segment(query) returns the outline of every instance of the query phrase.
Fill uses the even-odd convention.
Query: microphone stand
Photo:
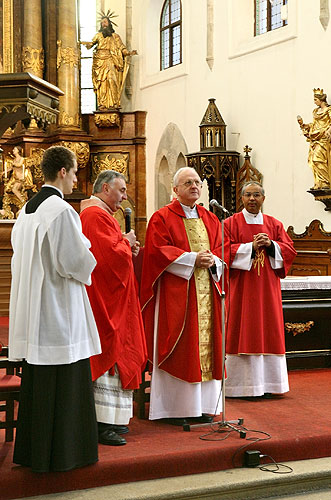
[[[222,213],[222,218],[218,217],[221,222],[221,228],[222,248],[221,255],[223,266],[221,280],[221,286],[222,290],[221,295],[221,309],[222,353],[222,381],[221,385],[222,405],[222,420],[214,423],[218,425],[218,430],[215,432],[229,432],[234,431],[238,432],[241,438],[246,438],[246,432],[236,427],[236,426],[241,426],[244,422],[244,418],[239,418],[235,420],[226,421],[225,404],[225,293],[224,289],[225,281],[224,274],[225,276],[224,247],[224,216],[230,213],[223,208],[218,208],[217,205],[213,205]],[[199,424],[183,424],[183,431],[190,431],[190,428],[199,427],[204,427],[212,425],[213,422],[209,423]]]

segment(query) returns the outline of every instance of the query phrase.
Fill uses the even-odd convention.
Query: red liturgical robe
[[[285,354],[285,347],[284,326],[281,294],[280,279],[285,277],[295,257],[296,253],[292,241],[285,231],[281,222],[272,217],[263,214],[263,224],[247,224],[242,213],[237,213],[225,220],[225,237],[230,237],[231,265],[241,244],[252,242],[255,234],[263,232],[268,234],[269,238],[279,245],[283,259],[284,267],[276,270],[272,269],[269,257],[264,247],[259,261],[255,260],[250,271],[230,268],[230,276],[229,293],[227,299],[228,322],[227,326],[226,349],[227,354],[274,354],[281,355]]]
[[[116,363],[123,389],[133,389],[138,388],[141,381],[141,375],[147,360],[145,339],[141,314],[137,291],[137,285],[134,273],[132,259],[132,252],[128,241],[123,237],[119,224],[113,216],[100,206],[89,206],[94,203],[92,198],[80,215],[82,223],[83,232],[91,242],[91,251],[98,262],[92,274],[92,285],[87,290],[101,340],[102,353],[90,358],[91,363],[92,379],[95,380],[110,369],[112,375]]]
[[[156,292],[158,284],[160,285],[160,297],[158,323],[158,367],[179,379],[192,383],[201,381],[201,373],[199,353],[199,336],[197,302],[194,275],[188,280],[167,272],[167,268],[179,257],[185,252],[191,252],[183,221],[185,215],[179,201],[175,201],[157,211],[152,217],[149,223],[146,236],[141,288],[141,299],[149,359],[153,362],[154,318]],[[214,379],[221,379],[222,375],[221,304],[221,292],[220,285],[210,278],[213,282],[212,290],[213,302],[213,367],[212,374]],[[198,205],[197,210],[207,230],[211,252],[221,258],[221,226],[219,221],[213,213]]]

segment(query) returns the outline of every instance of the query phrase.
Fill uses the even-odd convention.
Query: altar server
[[[85,287],[91,283],[91,273],[97,263],[89,249],[90,243],[82,233],[79,216],[63,198],[63,194],[71,193],[76,180],[77,163],[74,155],[69,149],[55,145],[45,151],[41,166],[46,181],[41,191],[24,206],[13,228],[12,235],[13,256],[12,261],[12,282],[10,302],[9,339],[9,356],[11,360],[24,360],[13,463],[31,467],[34,472],[65,471],[97,462],[97,429],[89,357],[100,352],[99,337]]]

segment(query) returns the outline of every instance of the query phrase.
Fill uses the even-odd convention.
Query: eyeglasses
[[[185,186],[187,188],[192,187],[194,184],[197,187],[202,187],[202,182],[199,180],[189,180],[181,184],[178,184],[178,186]]]
[[[249,198],[253,196],[254,198],[258,198],[262,196],[262,194],[258,192],[254,192],[256,193],[244,193],[243,195],[244,197]]]

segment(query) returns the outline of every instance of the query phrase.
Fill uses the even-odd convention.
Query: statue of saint
[[[129,67],[127,57],[138,54],[136,50],[128,51],[121,39],[115,32],[111,20],[112,14],[108,11],[107,15],[102,13],[100,29],[91,42],[80,42],[88,49],[95,47],[93,55],[92,76],[93,85],[97,98],[98,110],[119,109],[122,91]]]
[[[309,144],[308,163],[312,170],[314,177],[314,185],[312,189],[330,189],[331,171],[331,149],[330,145],[331,131],[331,107],[327,102],[327,96],[321,88],[314,89],[314,103],[318,106],[313,111],[313,122],[305,125],[301,116],[296,117],[301,129]]]
[[[18,215],[19,211],[28,200],[28,191],[31,190],[35,192],[38,191],[33,181],[32,174],[30,168],[26,167],[24,163],[23,150],[20,146],[15,146],[10,156],[10,160],[5,160],[4,170],[2,171],[4,185],[3,206],[2,210],[0,210],[0,218],[6,218],[10,219],[14,218],[14,213],[11,209],[11,205],[16,206]]]

